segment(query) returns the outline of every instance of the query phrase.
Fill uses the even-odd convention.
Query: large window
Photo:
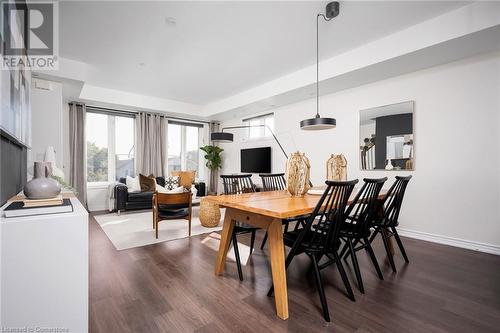
[[[114,181],[122,177],[134,175],[134,141],[135,137],[134,122],[134,118],[99,113],[87,112],[86,123],[87,157],[87,183],[94,183]]]
[[[268,128],[268,127],[274,132],[274,114],[267,114],[260,116],[251,118],[243,120],[244,125],[249,126],[254,126],[259,125],[258,127],[250,127],[247,133],[247,137],[251,139],[255,139],[264,137],[268,137],[272,135]],[[261,126],[262,125],[266,125],[269,127]]]
[[[194,124],[193,125],[185,123],[169,122],[167,131],[168,133],[168,172],[179,170],[197,170],[197,178],[203,178],[203,168],[199,168],[200,158],[200,152],[199,148],[202,143],[202,127]]]

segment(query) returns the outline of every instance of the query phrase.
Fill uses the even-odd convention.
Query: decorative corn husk
[[[344,155],[341,154],[337,155],[332,154],[330,158],[327,160],[326,164],[327,174],[326,176],[327,180],[347,181],[347,161]]]
[[[290,157],[287,162],[286,169],[286,179],[287,189],[289,193],[293,196],[303,196],[309,190],[310,186],[310,163],[308,159],[304,153],[296,152],[297,153],[292,153]]]

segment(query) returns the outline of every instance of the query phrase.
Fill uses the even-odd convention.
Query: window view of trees
[[[127,176],[135,176],[134,164],[135,154],[134,144],[135,136],[134,118],[125,116],[99,113],[87,110],[86,123],[87,159],[87,183],[94,183],[114,181]],[[167,134],[167,163],[168,173],[178,170],[197,170],[197,177],[203,177],[203,169],[200,170],[200,147],[202,136],[202,127],[185,123],[168,123]]]
[[[87,182],[102,182],[108,180],[108,148],[99,147],[93,142],[87,141]]]
[[[134,122],[134,118],[103,114],[99,113],[87,112],[86,123],[87,147],[87,182],[90,183],[114,181],[126,176],[134,176],[134,139],[135,135]]]

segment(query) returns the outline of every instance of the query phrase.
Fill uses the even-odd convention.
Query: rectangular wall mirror
[[[414,100],[405,102],[382,106],[368,109],[360,111],[359,141],[360,153],[360,166],[361,170],[414,170],[415,157],[413,124],[414,120]]]

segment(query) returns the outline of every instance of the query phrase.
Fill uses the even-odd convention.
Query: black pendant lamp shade
[[[315,118],[311,118],[309,119],[303,120],[300,122],[300,126],[302,130],[318,130],[331,129],[336,127],[336,119],[332,118],[325,118],[319,117],[319,115],[318,114]]]
[[[300,124],[301,129],[306,130],[318,130],[331,129],[336,127],[336,119],[332,118],[324,118],[319,115],[319,19],[321,16],[324,20],[329,21],[338,15],[340,10],[338,2],[330,2],[326,7],[326,16],[323,14],[318,14],[317,17],[316,38],[317,36],[316,45],[317,46],[316,53],[317,57],[316,76],[316,106],[317,112],[315,118],[306,119],[301,121]]]
[[[218,142],[233,142],[234,135],[232,133],[224,132],[213,132],[215,133],[211,133],[211,141]]]

